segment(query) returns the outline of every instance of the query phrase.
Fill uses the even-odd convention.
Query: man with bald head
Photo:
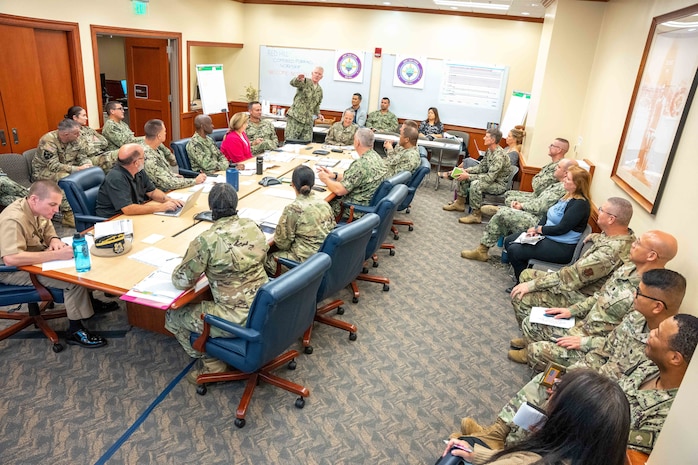
[[[531,323],[528,317],[522,322],[522,330],[528,346],[522,349],[509,351],[509,359],[521,363],[528,363],[541,371],[550,361],[566,367],[582,359],[586,353],[603,345],[606,337],[621,321],[626,314],[631,311],[636,289],[644,272],[654,269],[663,269],[668,262],[675,257],[678,247],[676,239],[666,232],[654,230],[645,233],[634,242],[630,251],[630,261],[617,269],[600,290],[592,296],[567,308],[548,308],[545,313],[555,319],[576,317],[576,325],[567,330],[546,325]]]
[[[384,161],[388,170],[387,178],[404,171],[408,171],[413,174],[420,165],[420,155],[417,146],[417,142],[419,133],[416,124],[407,124],[408,120],[400,128],[399,146],[394,149],[391,141],[387,140],[383,144],[386,154]]]
[[[213,141],[209,136],[213,131],[214,127],[210,116],[201,114],[195,117],[194,122],[196,132],[190,139],[186,146],[186,150],[189,158],[192,170],[199,171],[209,174],[227,169],[228,165],[228,161]]]
[[[144,170],[145,157],[143,145],[132,143],[123,146],[119,149],[117,161],[113,168],[107,175],[99,190],[96,206],[96,215],[108,218],[122,213],[128,215],[138,215],[164,211],[171,211],[182,205],[181,201],[169,197],[162,191],[156,188]],[[149,199],[155,201],[146,203]]]

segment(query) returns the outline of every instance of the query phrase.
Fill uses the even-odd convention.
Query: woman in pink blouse
[[[229,162],[236,163],[244,161],[252,157],[252,155],[249,141],[245,132],[249,118],[248,114],[244,112],[240,112],[233,115],[229,124],[229,130],[224,139],[221,146],[221,151]]]

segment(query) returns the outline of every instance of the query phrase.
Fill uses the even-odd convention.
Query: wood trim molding
[[[186,56],[186,67],[185,69],[189,72],[191,68],[191,61],[190,57],[191,53],[191,47],[195,46],[208,47],[216,47],[225,48],[242,49],[245,45],[241,43],[227,43],[217,42],[195,41],[187,41]],[[187,100],[186,104],[185,109],[189,109],[189,103],[192,101],[191,96],[191,85],[187,85]]]
[[[79,24],[77,23],[18,16],[0,14],[0,24],[11,26],[23,27],[46,30],[63,31],[67,33],[68,46],[73,92],[75,100],[74,104],[79,106],[86,107],[86,94],[84,80],[84,71],[82,59],[79,30]]]
[[[103,111],[102,98],[100,86],[100,74],[97,38],[97,34],[114,35],[122,37],[137,37],[167,39],[177,40],[177,46],[175,51],[179,65],[178,68],[178,89],[170,91],[177,91],[181,101],[182,91],[182,50],[183,46],[182,39],[182,33],[178,32],[147,30],[95,25],[90,25],[90,33],[92,45],[93,57],[93,63],[96,83],[98,111],[100,123],[100,128],[103,124]],[[172,112],[171,118],[176,118],[184,109],[185,102],[180,102],[180,108]]]
[[[411,13],[434,14],[452,16],[460,16],[499,20],[528,22],[535,23],[544,23],[544,18],[533,18],[525,16],[513,16],[465,12],[450,10],[441,10],[421,8],[375,5],[351,4],[347,3],[315,2],[307,2],[276,0],[232,0],[244,4],[269,5],[290,6],[313,7],[346,8],[372,10],[394,11],[399,12]]]

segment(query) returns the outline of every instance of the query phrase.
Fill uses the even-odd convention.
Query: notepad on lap
[[[572,328],[575,324],[575,318],[573,317],[566,319],[558,319],[554,318],[554,315],[548,315],[544,312],[548,309],[544,307],[532,307],[529,319],[530,322],[540,324],[556,327],[567,329]]]

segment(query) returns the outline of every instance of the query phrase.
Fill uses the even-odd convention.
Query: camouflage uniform
[[[555,307],[566,308],[591,296],[600,290],[612,272],[625,262],[629,261],[630,248],[635,239],[635,234],[631,231],[626,235],[608,236],[604,233],[594,233],[589,235],[587,241],[592,243],[591,247],[573,264],[553,273],[538,270],[526,269],[520,274],[520,282],[526,282],[529,292],[522,297],[512,297],[512,305],[519,325],[530,313],[531,308],[535,306],[550,308]]]
[[[102,129],[102,135],[108,142],[107,150],[117,150],[122,146],[128,143],[137,143],[142,141],[142,138],[136,138],[133,132],[128,125],[123,121],[118,122],[110,118],[106,120]]]
[[[522,325],[523,334],[530,343],[528,349],[528,361],[531,366],[540,368],[546,366],[550,362],[554,362],[564,366],[568,366],[582,359],[585,353],[600,347],[604,344],[606,335],[612,331],[632,308],[635,287],[640,283],[640,278],[633,263],[627,263],[617,269],[607,281],[599,292],[588,298],[569,307],[570,312],[577,318],[575,326],[568,330],[545,325],[530,323],[529,318],[525,318]],[[581,348],[577,350],[569,350],[549,341],[554,337],[559,337],[565,335],[581,337]]]
[[[319,84],[315,85],[310,78],[306,78],[303,82],[295,78],[290,81],[290,85],[297,88],[292,105],[287,112],[287,123],[284,138],[298,140],[312,140],[313,130],[314,116],[320,113],[320,107],[323,97],[323,91]]]
[[[106,174],[114,165],[118,156],[118,150],[107,150],[109,144],[105,137],[89,126],[81,126],[80,131],[80,136],[77,142],[82,145],[82,149],[89,158],[93,165],[102,168]]]
[[[350,124],[347,128],[343,126],[342,122],[336,122],[330,128],[325,139],[325,143],[331,145],[336,145],[345,146],[353,144],[354,136],[355,132],[360,128],[354,123]]]
[[[458,194],[464,198],[469,197],[470,208],[479,209],[482,203],[482,199],[483,193],[500,194],[504,192],[506,188],[507,178],[511,173],[512,167],[508,156],[502,147],[498,146],[494,151],[488,149],[485,155],[479,164],[465,170],[472,175],[469,179],[458,183]]]
[[[199,358],[204,355],[190,346],[190,332],[203,332],[203,321],[199,318],[202,313],[218,316],[236,324],[244,325],[257,290],[268,281],[263,265],[269,247],[261,230],[252,220],[232,216],[219,219],[207,230],[192,241],[181,264],[177,266],[172,275],[172,282],[179,290],[191,287],[202,273],[206,273],[214,301],[205,301],[195,304],[190,304],[178,310],[168,310],[166,314],[165,327],[173,333],[186,352],[192,357]],[[231,336],[227,332],[211,327],[211,337]]]
[[[16,200],[28,196],[28,190],[29,189],[19,184],[10,178],[0,168],[0,207],[6,207]]]
[[[392,132],[398,132],[398,120],[395,114],[389,111],[387,111],[384,115],[379,109],[368,114],[367,121],[366,119],[365,127],[373,129],[377,131]]]
[[[334,215],[331,206],[323,199],[316,198],[312,192],[308,195],[298,195],[295,201],[284,208],[274,235],[274,241],[279,250],[272,253],[267,257],[265,268],[269,274],[275,274],[276,264],[274,258],[279,257],[287,258],[301,263],[319,250],[326,237],[335,227]]]
[[[171,166],[168,162],[168,158],[174,158],[173,154],[162,144],[157,149],[153,149],[149,146],[144,144],[145,162],[145,172],[155,185],[159,189],[165,192],[195,185],[195,179],[179,177],[172,172]]]
[[[500,207],[497,212],[486,225],[481,241],[482,244],[488,247],[492,247],[496,244],[500,237],[509,235],[519,231],[523,231],[538,224],[540,220],[546,213],[549,207],[553,205],[563,197],[566,193],[562,184],[559,182],[550,186],[546,189],[538,196],[534,196],[522,203],[523,210],[519,210],[506,206]]]
[[[267,120],[262,120],[258,123],[255,123],[250,120],[245,131],[250,142],[252,155],[258,155],[268,150],[272,150],[278,148],[278,138],[276,132],[276,130],[271,122]],[[253,141],[259,138],[264,139],[261,143],[256,145],[252,145]]]
[[[418,148],[419,147],[415,146],[406,149],[402,147],[398,147],[388,151],[384,161],[388,171],[386,177],[390,177],[403,171],[408,171],[413,174],[421,164],[421,160]]]
[[[203,137],[195,132],[186,145],[186,149],[190,162],[192,171],[202,171],[208,174],[227,169],[228,165],[228,161],[218,148],[213,140],[207,136]]]
[[[533,197],[537,196],[550,186],[558,182],[558,180],[554,177],[554,173],[559,162],[553,162],[544,166],[532,179],[532,184],[533,192],[528,192],[513,190],[505,192],[505,204],[510,205],[512,201],[517,201],[521,202],[529,200]]]
[[[382,158],[372,149],[370,149],[359,158],[353,161],[349,168],[345,171],[341,183],[349,193],[342,197],[337,197],[330,202],[334,212],[335,216],[341,211],[341,202],[347,202],[362,205],[368,205],[374,193],[386,176],[387,170]],[[354,217],[359,218],[364,215],[358,212],[354,212]],[[348,209],[345,209],[345,216],[348,216]]]

